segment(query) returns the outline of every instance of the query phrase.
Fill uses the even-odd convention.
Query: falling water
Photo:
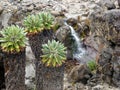
[[[82,47],[81,42],[78,35],[75,31],[73,27],[69,25],[65,22],[65,25],[69,26],[69,27],[71,31],[71,35],[75,41],[74,45],[75,43],[75,47],[73,48],[76,48],[74,52],[73,53],[73,58],[77,60],[80,60],[81,58],[85,53],[85,51]]]

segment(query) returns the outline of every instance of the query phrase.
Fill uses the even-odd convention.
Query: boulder
[[[105,81],[110,84],[113,84],[111,83],[112,81],[113,75],[112,71],[113,73],[113,64],[111,62],[112,55],[113,51],[109,46],[108,48],[104,48],[104,51],[103,49],[100,55],[99,62],[98,60],[99,66],[99,70],[98,68],[100,75],[101,73],[101,78]],[[109,67],[109,71],[108,69]]]
[[[26,62],[25,73],[26,71],[25,78],[25,83],[28,89],[29,90],[30,88],[30,90],[35,88],[35,57],[32,52],[31,47],[28,45],[26,48]]]
[[[59,28],[56,33],[56,37],[59,41],[64,42],[65,40],[65,39],[70,31],[70,28],[67,26],[63,26]]]
[[[71,38],[70,28],[67,26],[63,26],[59,28],[56,33],[56,37],[59,41],[64,43],[64,44],[67,48],[67,59],[73,59],[73,54],[72,43],[74,42],[71,42],[72,36]]]
[[[120,21],[120,10],[116,9],[108,11],[107,11],[101,14],[97,14],[95,13],[91,14],[89,18],[90,18],[91,22],[91,28],[92,32],[95,32],[96,37],[100,37],[100,38],[103,42],[108,43],[108,41],[109,41],[115,44],[119,45],[120,39],[120,23],[119,25]]]
[[[7,27],[9,23],[10,18],[11,20],[12,14],[14,14],[17,10],[17,6],[13,5],[6,0],[4,1],[0,1],[0,29],[4,27]]]
[[[108,10],[115,9],[116,8],[115,3],[114,5],[115,0],[100,0],[96,3],[99,3],[97,4],[104,8],[107,8]]]
[[[88,67],[86,66],[88,65],[82,64],[75,66],[68,75],[68,81],[72,83],[75,83],[80,81],[81,82],[85,84],[87,83],[87,81],[92,75]]]

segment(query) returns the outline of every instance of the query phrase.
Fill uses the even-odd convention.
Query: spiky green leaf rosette
[[[11,53],[16,53],[21,51],[25,48],[27,40],[28,40],[26,36],[26,34],[23,28],[21,28],[18,26],[13,25],[11,26],[10,26],[4,29],[0,32],[2,36],[0,39],[1,45],[1,47],[4,52]]]
[[[55,67],[60,66],[65,62],[66,58],[66,47],[64,47],[64,45],[58,41],[53,40],[50,42],[49,40],[47,44],[43,44],[42,46],[42,50],[43,54],[41,57],[42,57],[42,61],[46,66],[50,66]]]
[[[42,31],[43,28],[42,23],[39,17],[37,16],[39,15],[30,15],[28,16],[24,19],[24,23],[23,23],[26,28],[26,33],[27,31],[30,35],[30,33],[33,34],[37,33],[41,31]]]
[[[38,14],[38,16],[42,23],[43,28],[47,30],[51,29],[53,26],[54,22],[54,18],[50,13],[46,12],[42,12]]]

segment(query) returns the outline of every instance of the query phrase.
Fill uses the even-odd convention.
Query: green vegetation
[[[50,66],[51,66],[55,67],[60,66],[65,62],[66,58],[66,47],[64,47],[64,45],[58,41],[53,40],[50,42],[49,40],[47,44],[43,44],[42,46],[42,50],[43,54],[41,57],[42,57],[42,61],[45,65]]]
[[[54,25],[53,26],[54,20],[54,18],[50,13],[46,12],[42,12],[36,15],[31,15],[27,16],[24,20],[24,23],[23,23],[26,28],[26,32],[34,34],[43,31],[41,30],[46,30],[51,29]]]
[[[95,71],[97,69],[97,65],[95,61],[89,61],[87,64],[88,68],[92,71]]]
[[[18,26],[13,25],[11,26],[10,26],[4,29],[0,32],[2,36],[0,39],[1,45],[1,47],[4,52],[13,53],[19,52],[23,50],[25,48],[27,40],[26,34],[23,28],[21,28]]]
[[[31,15],[27,16],[24,20],[24,26],[26,27],[26,31],[29,33],[34,33],[32,34],[37,33],[41,31],[42,31],[43,27],[42,29],[43,25],[42,27],[42,22],[41,21],[37,15]]]
[[[41,20],[43,28],[49,30],[47,29],[51,29],[53,27],[54,19],[54,18],[50,13],[46,12],[42,12],[38,14],[39,20]]]

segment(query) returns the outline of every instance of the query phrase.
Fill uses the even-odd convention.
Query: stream
[[[73,60],[76,60],[81,63],[85,63],[92,60],[96,60],[95,59],[97,52],[96,50],[88,46],[84,47],[83,48],[82,42],[79,37],[78,33],[75,31],[73,27],[69,25],[65,22],[64,24],[70,28],[70,33],[72,37],[73,42],[71,46],[74,48],[72,48]]]

